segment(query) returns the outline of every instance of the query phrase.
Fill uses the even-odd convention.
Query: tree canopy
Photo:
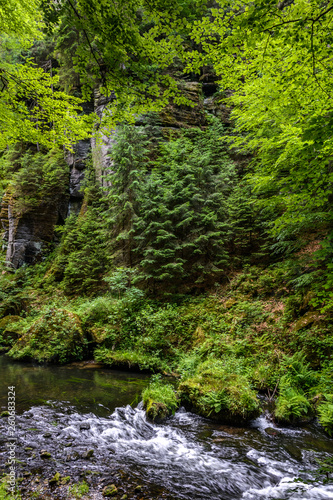
[[[280,2],[257,0],[249,4],[239,1],[231,2],[220,0],[217,7],[211,9],[211,15],[193,26],[192,37],[201,46],[201,50],[193,51],[189,57],[188,70],[198,70],[204,64],[211,63],[219,76],[222,89],[232,91],[226,100],[232,107],[236,128],[241,134],[235,143],[255,153],[256,173],[250,180],[262,194],[268,194],[272,203],[272,194],[276,194],[279,204],[284,206],[281,217],[274,222],[278,231],[284,226],[320,224],[327,215],[327,206],[332,196],[332,171],[331,162],[333,142],[332,137],[332,25],[333,7],[330,2],[306,1],[300,0]]]
[[[5,0],[0,8],[0,50],[1,54],[0,73],[0,150],[8,144],[20,140],[31,142],[37,142],[49,147],[60,145],[70,147],[76,141],[87,136],[91,129],[92,117],[79,117],[81,100],[62,91],[57,88],[58,77],[48,73],[34,64],[32,60],[25,55],[25,51],[31,46],[34,41],[43,37],[43,18],[39,3],[35,0],[28,2]]]

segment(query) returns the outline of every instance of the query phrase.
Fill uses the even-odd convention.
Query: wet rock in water
[[[265,428],[266,435],[267,434],[272,437],[276,437],[280,435],[281,434],[279,430],[271,427],[269,427]]]
[[[76,451],[72,452],[74,453],[68,453],[66,457],[65,458],[66,461],[74,461],[81,457],[80,456],[78,452]]]
[[[58,484],[61,478],[61,476],[59,472],[56,472],[54,476],[49,480],[49,484],[50,486]]]
[[[46,450],[41,450],[40,454],[41,458],[51,458],[51,453],[50,453]]]
[[[169,415],[169,411],[166,405],[162,403],[156,402],[150,402],[147,406],[146,413],[147,417],[154,422],[159,423],[160,423],[166,420],[166,419]]]
[[[80,430],[89,430],[90,428],[90,424],[88,422],[84,422],[80,424]]]
[[[247,429],[243,427],[233,427],[226,425],[220,425],[218,429],[230,435],[236,436],[240,436],[244,435],[247,431]]]
[[[86,453],[85,451],[82,455],[82,458],[86,459],[90,459],[94,454],[94,450],[92,449],[88,450]]]
[[[108,497],[113,497],[117,495],[118,491],[117,487],[113,484],[106,486],[103,490],[103,496]]]
[[[291,443],[284,443],[283,448],[288,452],[290,456],[299,461],[301,461],[303,457],[302,455],[302,451],[299,446],[295,445]]]

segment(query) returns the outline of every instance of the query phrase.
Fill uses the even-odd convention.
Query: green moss
[[[175,412],[179,405],[179,402],[177,398],[173,387],[169,384],[165,384],[159,379],[150,384],[142,393],[143,402],[147,417],[154,421],[162,421]]]
[[[76,499],[80,499],[89,492],[89,488],[88,484],[84,481],[80,482],[82,483],[78,483],[68,488],[68,492],[70,496],[75,498]]]
[[[117,495],[118,491],[117,487],[113,484],[104,487],[103,492],[103,496],[106,497],[113,497]]]
[[[20,324],[22,321],[22,317],[15,315],[7,315],[0,320],[0,345],[8,347],[12,346],[17,339],[19,338],[22,331],[22,327]]]
[[[251,388],[249,381],[247,377],[238,373],[232,373],[222,360],[212,359],[199,364],[194,375],[182,381],[179,388],[183,399],[201,415],[222,421],[232,423],[241,423],[254,418],[259,415],[259,403],[255,392]]]
[[[54,476],[49,480],[49,484],[52,485],[57,485],[60,481],[61,480],[61,476],[59,472],[56,472]]]
[[[103,346],[96,349],[94,353],[94,357],[96,361],[104,363],[109,366],[117,367],[121,367],[144,370],[146,369],[154,371],[164,371],[167,367],[166,363],[158,357],[146,354],[142,354],[139,352],[132,350],[125,351],[125,350],[114,351]]]

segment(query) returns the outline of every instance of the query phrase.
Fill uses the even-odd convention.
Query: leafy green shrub
[[[34,359],[40,362],[54,362],[65,363],[71,360],[79,360],[83,358],[86,353],[87,346],[87,342],[83,333],[80,318],[75,314],[67,310],[61,309],[50,308],[35,321],[15,344],[9,352],[9,355],[15,359]]]
[[[90,300],[86,300],[75,308],[76,312],[80,317],[85,325],[103,325],[108,322],[109,316],[115,310],[114,301],[111,297],[105,296],[99,296]]]
[[[89,492],[89,488],[88,484],[84,481],[81,482],[73,485],[68,488],[68,494],[76,499],[80,499]]]
[[[297,389],[290,387],[284,387],[280,392],[277,402],[275,410],[275,416],[278,421],[288,423],[294,423],[309,413],[311,406],[309,402],[304,395],[300,393]]]
[[[274,364],[270,364],[266,362],[261,362],[256,365],[253,369],[251,373],[251,379],[256,388],[261,390],[266,389],[274,389],[278,381],[278,375],[277,368]]]
[[[327,433],[331,436],[333,435],[333,395],[327,395],[326,397],[327,401],[318,406],[318,409],[317,409],[319,417],[319,421]]]
[[[179,405],[173,386],[170,384],[164,384],[160,376],[155,376],[149,386],[143,391],[142,395],[144,407],[146,411],[147,416],[154,421],[162,420],[171,414],[173,414]]]
[[[142,352],[151,352],[168,357],[174,354],[175,348],[189,343],[191,337],[190,335],[194,329],[195,320],[190,317],[185,318],[182,314],[181,308],[171,304],[166,305],[155,310],[152,306],[148,305],[143,309],[139,313],[136,320],[138,331],[138,337],[136,343],[136,348]]]
[[[177,371],[181,376],[182,380],[190,377],[194,375],[199,364],[202,360],[201,356],[195,351],[190,353],[182,355],[178,363],[177,367]]]
[[[259,403],[255,393],[251,388],[248,378],[240,373],[237,373],[237,361],[233,358],[230,362],[213,358],[199,364],[194,375],[182,380],[179,386],[183,399],[189,401],[196,411],[205,416],[212,416],[223,421],[240,423],[253,418],[259,414]]]
[[[317,381],[317,376],[315,372],[310,368],[310,364],[306,362],[305,354],[301,352],[297,352],[291,357],[286,356],[281,364],[282,371],[286,372],[281,378],[280,387],[293,387],[297,388],[302,391],[308,391],[312,387],[316,385]]]
[[[7,346],[12,346],[15,341],[19,338],[22,330],[22,325],[19,323],[22,323],[22,319],[20,316],[16,316],[8,315],[0,320],[0,344]]]
[[[214,391],[209,392],[203,396],[198,400],[198,403],[207,413],[210,417],[213,413],[217,414],[221,412],[221,410],[228,410],[231,402],[227,391],[223,390],[218,392]]]

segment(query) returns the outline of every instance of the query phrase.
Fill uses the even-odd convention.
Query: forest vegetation
[[[2,350],[12,358],[57,363],[93,358],[109,366],[145,370],[156,374],[142,397],[152,419],[163,418],[183,403],[200,414],[228,422],[245,422],[260,414],[258,392],[268,397],[276,421],[293,424],[317,417],[328,434],[333,434],[333,256],[332,205],[333,195],[332,32],[333,4],[315,0],[254,0],[250,3],[234,0],[128,0],[119,3],[100,0],[37,1],[3,0],[0,10],[0,174],[1,218],[4,238],[0,282],[0,337]],[[91,153],[86,156],[79,209],[56,218],[46,244],[42,239],[40,256],[31,262],[28,257],[17,265],[6,259],[8,232],[22,221],[38,220],[39,214],[52,213],[68,198],[70,168],[66,159],[75,152],[78,141],[95,140]],[[106,136],[114,138],[107,150],[108,168],[97,155]],[[177,393],[159,377],[159,373],[177,376]]]

